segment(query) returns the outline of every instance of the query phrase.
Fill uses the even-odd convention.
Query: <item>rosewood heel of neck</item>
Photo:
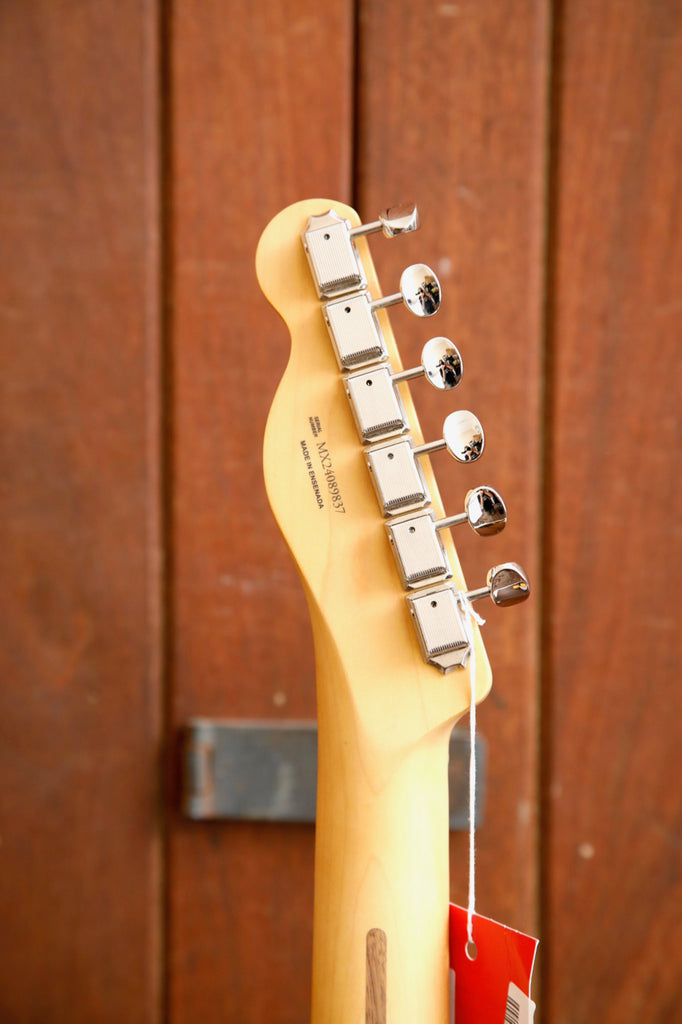
[[[386,1009],[386,977],[387,943],[386,934],[380,929],[376,928],[367,933],[366,954],[366,986],[365,1009],[365,1024],[387,1024]]]

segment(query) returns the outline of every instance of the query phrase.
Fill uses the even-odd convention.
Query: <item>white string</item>
[[[469,668],[470,680],[470,703],[469,714],[470,736],[469,785],[469,868],[467,922],[467,951],[470,943],[475,950],[473,936],[473,919],[475,911],[475,844],[476,780],[476,695],[475,691],[476,663],[473,622],[477,622],[480,627],[486,622],[474,609],[465,593],[459,592],[458,598],[463,614],[464,626],[470,650]]]

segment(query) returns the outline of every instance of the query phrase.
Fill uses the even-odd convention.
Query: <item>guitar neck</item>
[[[445,1024],[448,1018],[447,953],[449,887],[447,766],[449,726],[408,750],[377,754],[374,744],[369,745],[350,701],[343,669],[328,643],[318,644],[318,710],[319,747],[315,874],[312,1024],[412,1024],[416,1021]]]
[[[476,462],[484,447],[483,429],[474,415],[463,409],[446,417],[442,439],[424,444],[407,382],[424,373],[436,389],[450,391],[460,382],[462,363],[455,345],[438,335],[424,346],[421,368],[403,370],[386,308],[400,301],[419,316],[432,316],[441,301],[437,278],[424,264],[414,264],[401,274],[400,293],[382,297],[365,235],[382,227],[389,236],[416,227],[413,208],[392,208],[375,224],[360,226],[357,214],[342,204],[310,199],[283,210],[264,231],[257,254],[257,272],[263,291],[284,319],[291,335],[291,356],[271,407],[264,442],[264,473],[270,504],[298,567],[307,594],[316,648],[319,731],[312,1024],[446,1024],[448,1016],[448,741],[453,724],[469,706],[471,690],[480,701],[491,687],[491,673],[478,628],[466,629],[461,605],[466,586],[449,528],[465,521],[482,536],[499,532],[507,518],[504,503],[491,487],[479,487],[467,493],[465,513],[445,516],[429,456],[445,447],[459,463]],[[496,604],[513,603],[528,596],[526,574],[512,562],[490,569],[487,586],[469,594],[474,600],[489,593]],[[465,666],[470,655],[474,678]]]

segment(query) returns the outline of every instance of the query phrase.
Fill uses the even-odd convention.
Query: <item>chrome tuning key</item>
[[[476,416],[467,410],[459,410],[452,413],[445,419],[443,430],[443,438],[414,448],[413,454],[419,457],[447,448],[450,454],[458,461],[466,463],[477,460],[483,453],[485,441],[482,427]]]
[[[347,375],[343,380],[361,439],[366,443],[375,442],[409,430],[407,416],[396,385],[423,375],[438,390],[450,390],[456,387],[462,379],[463,367],[461,355],[453,342],[443,337],[434,337],[427,342],[422,351],[422,364],[418,367],[394,373],[388,363]]]
[[[509,562],[492,568],[488,574],[486,587],[462,595],[451,585],[445,585],[408,595],[407,600],[425,660],[445,673],[466,664],[471,653],[460,601],[462,596],[472,601],[489,595],[495,604],[502,606],[515,604],[526,599],[530,593],[530,586],[524,570],[517,563]]]
[[[357,237],[380,231],[390,238],[418,229],[420,225],[418,212],[415,204],[405,204],[382,211],[377,221],[351,228],[350,221],[341,217],[334,211],[310,217],[302,238],[304,247],[319,298],[329,299],[366,288],[367,281],[360,257],[354,241]]]
[[[438,520],[430,508],[390,519],[385,525],[403,586],[408,589],[444,582],[452,577],[452,570],[439,533],[443,530],[467,522],[479,536],[490,536],[498,533],[503,529],[507,519],[506,507],[499,493],[490,487],[479,487],[467,492],[464,513]]]
[[[381,212],[377,221],[351,228],[350,235],[353,238],[381,231],[386,237],[390,238],[419,229],[420,225],[420,219],[416,203],[406,203],[391,207]]]
[[[461,382],[463,371],[463,362],[459,351],[453,342],[444,337],[435,337],[427,341],[422,350],[421,356],[422,361],[420,366],[407,370],[392,375],[392,385],[414,379],[424,375],[431,385],[439,390],[452,390]]]
[[[364,365],[386,360],[388,356],[382,334],[375,314],[377,310],[402,302],[416,315],[423,317],[433,315],[440,307],[440,287],[437,276],[424,264],[416,264],[406,268],[400,278],[400,292],[373,301],[370,293],[365,290],[325,304],[322,307],[341,370],[351,370]]]
[[[460,410],[450,414],[444,422],[444,435],[442,439],[415,447],[412,439],[408,437],[371,447],[366,452],[366,460],[384,516],[390,516],[428,505],[430,501],[426,484],[418,458],[446,448],[458,462],[471,462],[479,458],[484,449],[484,436],[482,427],[476,417],[468,410]]]
[[[492,487],[480,486],[467,492],[464,512],[454,516],[441,519],[436,522],[436,529],[441,530],[467,522],[478,536],[489,536],[496,535],[504,529],[507,521],[507,511],[506,506],[500,494]]]
[[[400,291],[394,294],[371,301],[371,306],[373,310],[384,308],[403,302],[416,316],[427,317],[436,313],[440,306],[441,298],[440,284],[434,272],[426,264],[414,264],[407,267],[403,272],[400,279]]]
[[[530,593],[530,585],[525,572],[518,563],[508,562],[492,568],[488,571],[486,586],[476,590],[468,591],[465,596],[471,602],[489,596],[497,606],[507,606],[522,602],[528,598]]]

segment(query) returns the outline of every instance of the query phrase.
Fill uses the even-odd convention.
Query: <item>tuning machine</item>
[[[481,486],[469,491],[465,500],[465,512],[438,520],[430,508],[390,519],[385,525],[403,585],[407,590],[448,580],[453,574],[439,531],[467,522],[478,536],[490,536],[499,533],[505,526],[507,519],[506,507],[499,493],[491,487]]]
[[[338,362],[342,370],[351,370],[363,365],[386,360],[388,356],[384,340],[375,314],[377,310],[402,302],[417,316],[426,317],[433,315],[440,307],[440,285],[434,272],[424,264],[415,264],[406,268],[401,275],[399,292],[373,300],[369,292],[365,290],[325,304],[321,307],[334,345]]]
[[[443,428],[443,438],[414,448],[413,454],[420,457],[446,448],[456,460],[465,463],[475,461],[482,455],[485,442],[483,428],[475,415],[467,410],[459,410],[450,414],[445,420]]]
[[[396,385],[423,375],[438,390],[451,390],[460,383],[463,371],[462,358],[455,344],[445,337],[434,337],[425,344],[422,351],[422,362],[420,366],[393,374],[389,364],[384,364],[347,375],[343,380],[361,439],[366,443],[375,442],[409,430],[409,423]]]
[[[483,428],[477,418],[467,410],[457,410],[445,419],[442,439],[418,446],[409,437],[373,446],[366,451],[366,460],[383,514],[388,516],[426,506],[430,501],[424,475],[418,460],[423,456],[446,448],[458,462],[472,462],[479,458],[484,448]]]
[[[461,382],[463,371],[463,362],[459,351],[453,342],[444,337],[435,337],[427,341],[422,350],[420,366],[405,370],[392,375],[392,385],[411,380],[423,375],[433,387],[439,390],[452,390]]]
[[[507,606],[522,602],[530,596],[530,587],[528,579],[523,569],[518,563],[508,562],[491,568],[487,575],[486,586],[478,589],[466,592],[465,597],[472,602],[489,596],[497,606]]]
[[[309,217],[306,229],[301,236],[319,298],[329,299],[366,288],[367,281],[355,241],[357,237],[381,231],[385,236],[390,238],[416,230],[420,225],[419,215],[415,204],[404,204],[384,210],[377,221],[351,228],[350,220],[340,217],[333,209],[323,214]]]
[[[380,213],[377,221],[351,228],[350,235],[353,238],[381,231],[386,237],[390,238],[416,230],[421,226],[419,214],[416,204],[412,203],[404,203],[388,208]]]
[[[407,600],[425,660],[445,673],[466,664],[471,653],[461,605],[462,596],[472,601],[488,596],[500,607],[515,604],[528,598],[530,591],[528,579],[523,569],[517,563],[509,562],[491,568],[487,576],[487,586],[462,594],[449,584],[408,595]]]
[[[440,307],[441,297],[440,283],[434,272],[426,264],[414,264],[407,267],[403,272],[400,279],[399,292],[371,301],[371,309],[375,310],[392,306],[402,302],[416,315],[423,317],[428,317],[435,314]]]

